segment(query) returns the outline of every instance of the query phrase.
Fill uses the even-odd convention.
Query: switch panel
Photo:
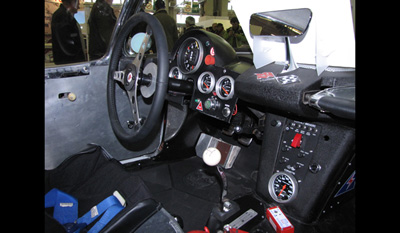
[[[301,122],[299,121],[288,120],[285,126],[280,145],[280,149],[278,154],[278,158],[275,165],[275,171],[285,171],[295,176],[299,180],[303,179],[306,172],[309,172],[309,168],[319,136],[321,130],[320,126],[314,124]]]

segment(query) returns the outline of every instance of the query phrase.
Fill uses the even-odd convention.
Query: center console
[[[307,122],[288,118],[272,114],[267,114],[262,147],[256,192],[259,196],[272,206],[278,206],[289,216],[303,223],[314,223],[320,216],[341,203],[343,199],[354,193],[355,173],[354,161],[355,151],[355,132],[353,128],[322,122]],[[340,191],[344,187],[348,192]]]

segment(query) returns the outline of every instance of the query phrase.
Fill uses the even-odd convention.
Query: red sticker
[[[275,78],[274,74],[271,72],[265,72],[261,73],[255,73],[256,77],[257,75],[257,80],[263,81],[269,79]]]

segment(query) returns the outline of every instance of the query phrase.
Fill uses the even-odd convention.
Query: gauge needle
[[[209,89],[209,87],[204,81],[203,84],[207,87],[205,88]]]
[[[279,197],[282,193],[286,187],[286,183],[282,188],[278,196]]]
[[[223,91],[228,95],[229,95],[228,91],[223,87],[222,86]]]

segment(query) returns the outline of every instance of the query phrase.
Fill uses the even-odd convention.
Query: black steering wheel
[[[111,124],[114,133],[122,145],[129,150],[136,151],[146,148],[152,141],[152,135],[154,135],[161,123],[161,115],[167,91],[168,83],[168,68],[169,70],[167,40],[162,26],[158,20],[153,16],[144,12],[140,12],[129,18],[122,28],[117,38],[111,55],[108,74],[107,91],[107,99],[108,111]],[[129,64],[119,70],[119,66],[125,42],[134,27],[143,22],[147,24],[145,35],[139,50],[131,64]],[[116,105],[116,89],[118,85],[123,88],[129,98],[129,102],[133,117],[133,121],[122,122],[122,124],[128,124],[129,128],[123,127],[120,122]],[[144,75],[141,68],[145,55],[144,55],[149,42],[150,36],[153,36],[157,51],[157,65],[156,78],[149,75]],[[154,85],[155,81],[155,87],[150,110],[147,116],[143,117],[141,114],[138,98],[140,87]]]

